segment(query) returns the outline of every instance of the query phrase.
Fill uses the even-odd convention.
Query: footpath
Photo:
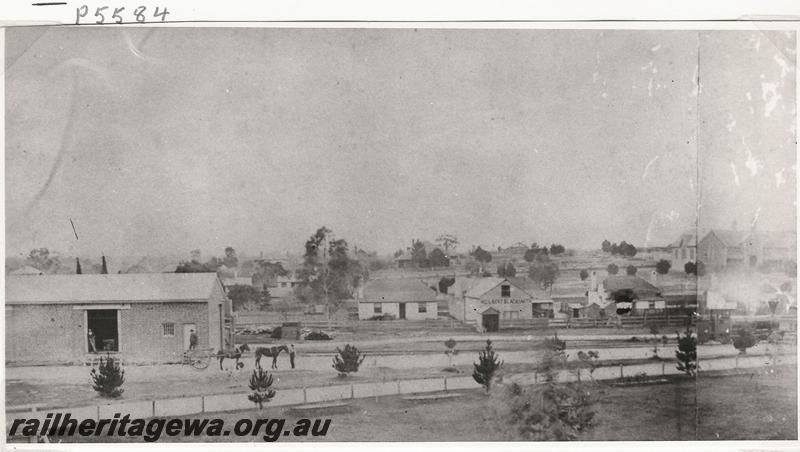
[[[138,401],[110,401],[106,404],[68,408],[57,408],[35,407],[17,410],[11,407],[6,411],[7,429],[14,418],[43,419],[49,413],[69,413],[73,419],[94,419],[111,418],[117,413],[135,418],[170,417],[254,409],[254,404],[247,399],[248,392],[229,394],[220,394]],[[276,396],[269,402],[269,406],[287,406],[373,397],[442,392],[456,390],[476,389],[480,387],[470,375],[430,378],[343,384],[327,386],[287,389],[275,388]],[[559,381],[613,380],[626,377],[663,376],[680,374],[673,361],[655,362],[595,368],[593,372],[586,369],[561,371]],[[738,369],[748,369],[778,365],[796,365],[796,355],[778,355],[774,363],[770,356],[740,356],[703,360],[699,361],[699,372],[705,372]],[[536,384],[539,380],[538,374],[533,372],[508,375],[505,379],[523,384]]]

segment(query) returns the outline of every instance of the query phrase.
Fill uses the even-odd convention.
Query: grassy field
[[[770,374],[763,373],[703,377],[697,384],[697,416],[695,416],[695,380],[678,379],[666,383],[623,386],[602,385],[597,391],[595,427],[579,439],[584,440],[756,440],[780,440],[797,439],[797,418],[796,369],[782,367],[778,373]],[[486,441],[507,439],[507,433],[500,430],[497,413],[487,408],[488,396],[481,390],[461,391],[459,397],[442,400],[412,401],[397,396],[374,399],[352,400],[346,407],[300,411],[290,408],[277,408],[204,416],[208,418],[221,417],[229,427],[240,419],[285,418],[289,426],[300,418],[332,418],[328,436],[311,438],[281,437],[281,441],[313,440],[338,441]],[[164,438],[163,441],[262,441],[261,437],[227,437]]]

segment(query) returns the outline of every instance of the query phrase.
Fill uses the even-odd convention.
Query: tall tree
[[[448,258],[450,256],[450,252],[456,248],[459,243],[459,241],[456,236],[449,234],[441,234],[436,240],[437,243],[441,244],[444,249],[444,253]]]
[[[430,266],[435,267],[448,267],[450,264],[450,260],[441,249],[437,248],[431,251],[430,255],[428,258]]]
[[[60,259],[55,253],[51,253],[48,248],[40,248],[31,250],[26,260],[27,264],[44,272],[56,272],[61,265]]]
[[[298,273],[299,278],[305,283],[299,287],[297,294],[300,299],[307,302],[326,304],[330,315],[340,307],[344,300],[352,298],[354,289],[360,285],[367,275],[365,270],[357,259],[352,259],[349,255],[347,242],[342,239],[328,239],[332,231],[323,226],[316,231],[306,242],[303,266]]]
[[[76,258],[76,274],[82,274],[82,270],[79,258]]]
[[[559,273],[558,263],[554,262],[547,256],[543,254],[539,254],[529,267],[529,278],[538,283],[545,289],[551,289]]]
[[[101,274],[108,274],[108,270],[106,258],[103,254],[103,256],[101,256],[102,260],[102,265]]]
[[[604,252],[610,252],[611,250],[611,243],[607,240],[603,240],[602,244],[601,245],[601,250]]]
[[[268,291],[264,290],[259,290],[252,286],[246,285],[232,285],[227,288],[227,297],[231,300],[233,310],[237,311],[246,310],[262,310],[268,307],[270,303],[270,296]]]
[[[272,287],[276,284],[277,277],[282,276],[288,276],[289,272],[284,268],[281,262],[274,262],[262,259],[256,261],[256,269],[253,276],[253,285]]]
[[[426,267],[428,263],[428,258],[425,247],[424,243],[420,240],[412,240],[412,249],[411,247],[412,261],[419,267]]]
[[[234,268],[238,267],[239,262],[236,251],[233,247],[229,246],[225,248],[225,256],[223,259],[223,263],[226,267],[230,268]]]

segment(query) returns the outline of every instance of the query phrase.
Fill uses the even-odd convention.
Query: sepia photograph
[[[26,26],[5,28],[5,339],[5,439],[9,443],[204,443],[326,442],[798,440],[797,317],[797,24],[754,23],[687,27],[494,23],[77,27]]]

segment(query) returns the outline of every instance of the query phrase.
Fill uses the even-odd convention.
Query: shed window
[[[382,307],[380,303],[374,303],[373,306],[373,312],[376,314],[381,314],[382,312]]]
[[[174,337],[175,335],[175,324],[173,323],[163,323],[162,326],[163,336],[166,337]]]
[[[427,311],[427,307],[426,303],[422,302],[423,303],[418,303],[418,312],[421,313],[426,313]]]
[[[510,297],[511,295],[511,289],[510,285],[502,285],[501,288],[501,297]]]

